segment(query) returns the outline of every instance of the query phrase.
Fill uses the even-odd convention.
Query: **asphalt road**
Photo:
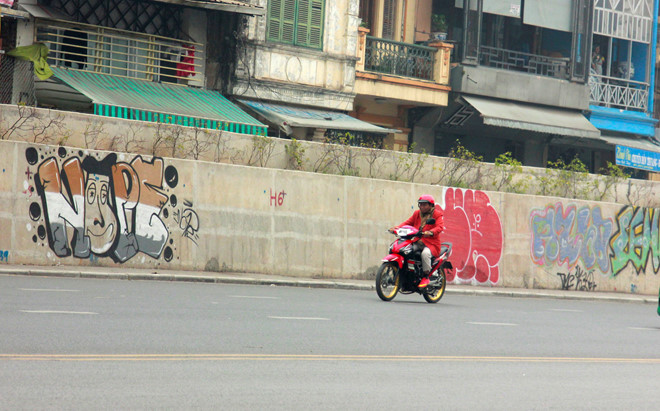
[[[437,304],[428,304],[419,296],[399,296],[390,303],[381,302],[374,292],[345,290],[218,284],[0,276],[0,409],[398,409],[657,409],[660,402],[660,318],[652,304],[477,296],[447,295]]]

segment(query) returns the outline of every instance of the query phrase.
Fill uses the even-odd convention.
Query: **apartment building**
[[[639,168],[640,166],[620,161],[617,152],[642,150],[651,154],[660,151],[655,135],[657,119],[652,118],[658,1],[649,0],[434,0],[433,14],[444,14],[448,27],[448,41],[455,45],[450,81],[452,89],[448,106],[428,111],[420,120],[420,126],[433,128],[433,136],[418,136],[435,154],[446,155],[457,140],[490,162],[503,152],[510,152],[525,165],[543,167],[550,161],[563,160],[568,163],[576,156],[596,173],[609,162]]]

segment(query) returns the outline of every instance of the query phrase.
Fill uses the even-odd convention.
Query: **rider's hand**
[[[393,227],[391,228],[389,228],[388,231],[389,232],[393,234],[395,233],[395,228]]]
[[[431,231],[424,231],[422,234],[422,235],[427,236],[433,236],[433,232]]]

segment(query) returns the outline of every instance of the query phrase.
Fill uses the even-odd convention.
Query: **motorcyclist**
[[[415,210],[410,218],[402,223],[389,229],[390,232],[394,232],[394,230],[405,225],[413,226],[421,230],[423,229],[420,241],[414,242],[415,251],[421,251],[422,268],[424,276],[417,287],[421,288],[425,288],[430,282],[429,278],[432,256],[438,256],[441,248],[440,233],[444,230],[443,213],[441,209],[435,207],[435,202],[433,196],[426,194],[419,197],[418,203],[419,210]],[[436,219],[434,223],[425,225],[430,218]]]

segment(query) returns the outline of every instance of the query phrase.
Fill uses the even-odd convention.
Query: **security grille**
[[[77,22],[84,23],[118,29],[176,38],[181,38],[182,7],[142,0],[39,0],[40,3],[61,11],[70,16]]]
[[[17,59],[0,53],[0,104],[17,104],[35,106],[36,102],[34,84],[34,77],[33,64],[29,61]]]
[[[48,63],[54,66],[145,80],[174,83],[185,80],[199,72],[203,62],[203,44],[187,42],[175,39],[138,33],[134,33],[78,23],[74,24],[61,22],[39,21],[35,24],[36,41],[46,44],[49,49]],[[185,56],[190,62],[183,65],[176,64]]]

